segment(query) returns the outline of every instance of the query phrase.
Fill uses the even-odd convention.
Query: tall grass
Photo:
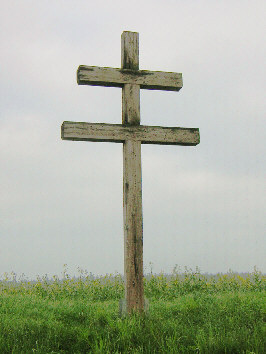
[[[37,278],[37,281],[30,281],[21,277],[18,281],[15,273],[7,274],[6,272],[2,281],[0,279],[0,294],[8,293],[9,294],[37,295],[45,298],[54,299],[70,298],[73,299],[79,298],[94,301],[100,301],[120,299],[124,296],[124,281],[120,274],[111,274],[99,277],[95,277],[91,274],[87,274],[81,271],[78,278],[69,276],[65,269],[61,280],[57,275],[50,279],[46,276]],[[145,296],[150,299],[156,299],[171,300],[177,298],[178,296],[193,293],[206,293],[210,294],[234,291],[249,292],[261,292],[266,290],[266,277],[255,267],[253,273],[249,273],[244,276],[237,273],[229,272],[225,274],[207,275],[201,274],[198,269],[194,270],[185,268],[185,272],[181,273],[174,270],[171,275],[158,274],[160,275],[148,274],[144,279],[144,286]]]
[[[265,353],[265,276],[255,268],[254,273],[244,276],[230,272],[213,276],[203,275],[197,270],[186,270],[182,273],[174,271],[170,276],[149,274],[145,279],[145,295],[150,301],[149,313],[122,318],[118,314],[118,300],[124,296],[123,278],[117,274],[98,278],[81,273],[79,278],[71,278],[65,271],[63,279],[43,277],[34,282],[23,279],[16,279],[16,274],[6,275],[0,283],[0,353],[205,353]]]

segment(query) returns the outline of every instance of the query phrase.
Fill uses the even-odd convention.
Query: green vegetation
[[[232,273],[210,276],[202,275],[197,269],[195,272],[186,270],[183,274],[175,272],[170,276],[149,274],[145,279],[145,294],[151,304],[148,314],[122,318],[118,317],[118,300],[123,297],[124,286],[120,275],[112,275],[96,278],[83,274],[78,278],[70,278],[65,272],[63,280],[43,278],[35,282],[24,280],[16,281],[15,274],[0,281],[0,353],[205,353],[266,353],[265,340],[266,336],[265,325],[265,276],[255,269],[254,273],[243,276]]]

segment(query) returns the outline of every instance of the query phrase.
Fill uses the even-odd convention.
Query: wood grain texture
[[[139,125],[140,123],[140,85],[125,84],[122,89],[122,123],[126,125]]]
[[[199,128],[167,127],[136,125],[135,126],[119,124],[92,123],[82,122],[63,122],[61,136],[63,140],[91,141],[102,142],[109,142],[122,143],[127,140],[138,141],[144,144],[176,145],[194,146],[200,143]]]
[[[139,70],[139,33],[135,32],[124,31],[121,36],[121,68],[126,69],[135,70]]]
[[[126,309],[129,314],[133,311],[143,311],[144,309],[143,267],[143,227],[142,204],[142,193],[141,170],[141,144],[139,141],[127,140],[123,145],[123,203],[124,225],[124,264],[125,286]]]
[[[141,166],[141,142],[130,138],[124,141],[123,146],[123,206],[124,228],[124,263],[126,312],[130,314],[133,311],[144,312],[143,262],[143,227],[142,204],[142,189]],[[133,128],[140,126],[140,85],[135,82],[130,82],[123,85],[122,94],[122,122]],[[139,67],[139,40],[138,33],[127,32],[123,32],[121,39],[121,65],[122,69],[137,70]]]
[[[122,87],[126,84],[133,84],[140,85],[140,88],[145,89],[155,90],[178,91],[182,88],[182,73],[166,72],[157,71],[139,70],[125,69],[91,66],[80,65],[78,69],[77,74],[77,81],[79,85],[105,86],[110,87]]]

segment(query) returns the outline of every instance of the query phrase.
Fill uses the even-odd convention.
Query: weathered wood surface
[[[169,127],[134,125],[113,124],[78,122],[63,122],[62,127],[62,140],[69,140],[86,141],[111,142],[122,143],[127,140],[139,141],[143,144],[179,145],[195,146],[200,143],[199,128],[193,128]],[[128,116],[135,120],[136,118],[134,110],[134,114],[127,113]]]
[[[110,87],[123,87],[124,84],[133,84],[140,85],[140,88],[145,89],[155,90],[178,91],[182,88],[182,73],[165,72],[142,70],[113,68],[81,65],[78,69],[77,74],[77,81],[79,85],[105,86]]]
[[[122,123],[126,125],[139,125],[140,123],[140,85],[126,84],[123,86],[122,93]]]
[[[121,68],[126,69],[135,70],[139,70],[139,33],[135,32],[124,31],[121,36]]]
[[[136,311],[144,311],[143,261],[143,227],[142,204],[142,189],[141,166],[141,141],[132,139],[130,134],[130,138],[125,140],[123,144],[123,205],[124,227],[124,263],[125,285],[126,312],[130,313]],[[140,121],[140,85],[136,82],[132,82],[132,76],[131,81],[124,84],[122,91],[122,123],[132,126],[131,128],[139,127]],[[121,39],[121,65],[122,69],[138,70],[139,66],[139,40],[138,33],[134,32],[123,32]]]
[[[130,314],[133,310],[140,311],[144,310],[143,268],[143,227],[142,204],[142,192],[141,169],[141,142],[131,140],[127,140],[123,145],[123,202],[124,224],[124,263],[125,285],[125,295],[127,312]]]

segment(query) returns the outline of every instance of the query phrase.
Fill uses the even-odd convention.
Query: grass
[[[136,315],[122,319],[118,315],[118,299],[122,298],[124,289],[122,279],[119,275],[94,278],[85,275],[77,279],[67,276],[61,281],[56,277],[51,281],[45,277],[33,283],[25,280],[16,281],[14,273],[12,278],[7,277],[0,282],[0,353],[205,353],[265,353],[265,277],[256,270],[251,274],[244,276],[232,273],[209,276],[201,275],[197,269],[195,272],[186,270],[184,274],[174,272],[170,278],[164,275],[151,275],[145,279],[145,294],[150,300],[150,309],[146,315]]]

